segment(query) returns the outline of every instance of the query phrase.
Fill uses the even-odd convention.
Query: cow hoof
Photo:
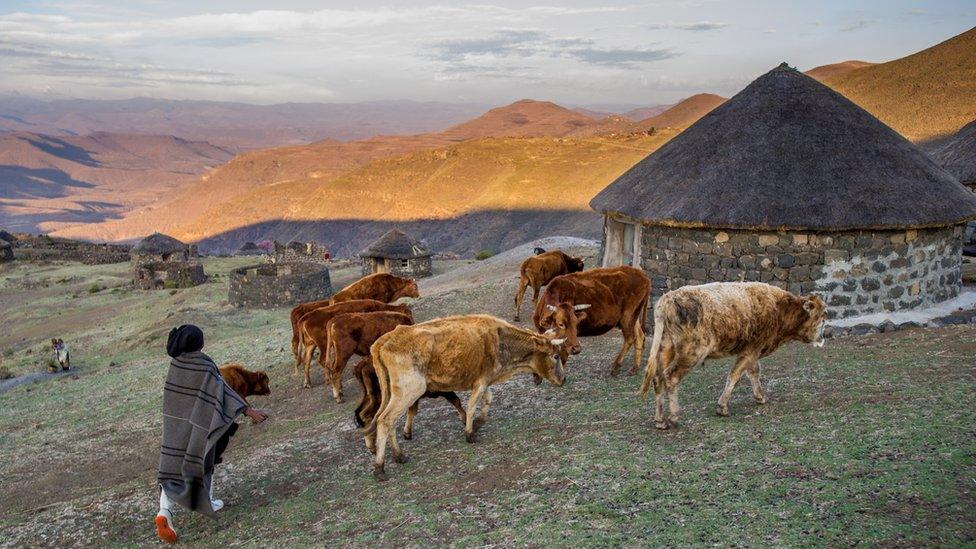
[[[404,431],[403,434],[403,438],[406,440],[412,440],[412,432],[410,431]]]
[[[765,396],[761,397],[759,397],[755,398],[756,403],[760,405],[763,405],[767,403],[767,400]]]
[[[727,417],[730,415],[729,412],[728,407],[724,407],[720,405],[716,407],[716,413],[718,416]]]
[[[486,419],[481,417],[477,417],[473,422],[473,429],[476,431],[480,429],[486,422]]]
[[[466,433],[465,435],[467,443],[473,443],[477,442],[477,437],[475,433],[469,433],[471,434]]]
[[[655,424],[656,428],[660,430],[665,430],[669,429],[670,425],[667,421],[656,421]]]
[[[388,480],[388,478],[383,467],[374,468],[373,475],[374,479],[379,482],[384,482]]]
[[[311,388],[311,384],[307,382],[304,382],[302,386],[304,388]]]
[[[632,376],[637,374],[638,372],[637,368],[631,368],[627,373],[628,376]]]
[[[520,321],[520,317],[516,315],[514,318],[515,323]]]
[[[344,402],[342,397],[341,396],[339,397],[335,397],[334,399],[337,404],[341,404]]]
[[[392,456],[395,462],[401,464],[406,463],[410,460],[409,459],[407,455],[403,453],[400,454]]]
[[[612,378],[618,377],[619,373],[619,368],[614,368],[609,372],[610,377],[614,377]]]

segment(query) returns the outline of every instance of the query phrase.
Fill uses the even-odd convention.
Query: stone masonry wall
[[[133,265],[131,270],[134,284],[137,288],[148,290],[180,288],[187,288],[205,283],[207,279],[202,264],[195,262],[184,262],[175,261],[171,262],[153,262]]]
[[[333,293],[329,269],[325,266],[306,263],[277,263],[254,265],[237,269],[230,273],[229,301],[235,306],[253,308],[271,308],[295,305],[299,303],[329,298]]]
[[[385,272],[398,276],[410,278],[419,278],[431,276],[432,272],[432,261],[430,257],[413,258],[405,261],[407,265],[404,265],[404,260],[396,259],[362,257],[362,271],[364,276],[368,275],[373,273],[373,262],[386,262],[387,268]]]
[[[834,233],[758,232],[739,230],[702,230],[680,229],[644,225],[642,229],[641,244],[642,266],[651,276],[654,300],[667,291],[683,286],[718,281],[762,281],[798,294],[816,293],[824,298],[831,318],[855,316],[877,312],[909,309],[946,300],[958,295],[961,287],[960,275],[962,226],[944,228],[891,231],[855,231]]]

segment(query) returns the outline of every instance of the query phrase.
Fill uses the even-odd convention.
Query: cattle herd
[[[328,299],[299,305],[291,311],[292,343],[296,372],[303,368],[305,388],[310,386],[310,366],[316,351],[335,402],[342,402],[341,374],[349,358],[361,356],[353,371],[362,393],[354,418],[362,430],[366,447],[374,454],[374,477],[386,480],[384,465],[387,445],[395,462],[406,461],[396,437],[396,423],[406,413],[405,439],[411,439],[420,398],[445,398],[457,409],[467,441],[475,442],[477,430],[486,420],[492,398],[491,387],[521,373],[530,373],[537,384],[545,380],[558,387],[565,383],[568,357],[581,353],[580,337],[597,336],[619,328],[624,342],[611,366],[610,375],[617,375],[631,347],[635,351],[630,375],[639,370],[646,334],[652,284],[642,270],[626,266],[583,270],[583,260],[557,251],[540,251],[522,263],[514,317],[517,321],[526,288],[533,288],[535,331],[521,328],[496,317],[478,314],[446,317],[415,324],[410,307],[393,303],[404,297],[418,298],[417,282],[385,273],[366,276]],[[718,402],[717,414],[728,415],[729,396],[743,373],[749,377],[756,402],[766,402],[760,379],[759,360],[790,340],[821,345],[826,318],[824,302],[817,296],[797,296],[764,283],[714,283],[680,288],[664,295],[654,307],[651,351],[639,394],[645,397],[653,386],[655,393],[655,426],[664,430],[676,424],[678,416],[677,385],[690,370],[708,359],[737,356]],[[267,376],[232,365],[223,367],[243,396],[267,393]],[[465,408],[455,392],[470,391]],[[664,413],[665,399],[669,405],[668,417]]]

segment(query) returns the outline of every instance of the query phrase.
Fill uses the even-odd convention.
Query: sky
[[[568,105],[663,105],[702,91],[731,96],[756,77],[784,61],[803,70],[848,59],[888,61],[928,47],[976,26],[976,3],[971,0],[919,1],[743,1],[701,0],[645,2],[567,1],[516,2],[481,0],[474,3],[359,0],[355,2],[148,0],[0,0],[0,92],[43,98],[121,99],[135,97],[240,101],[258,103],[411,100],[502,104],[522,98],[545,99]]]

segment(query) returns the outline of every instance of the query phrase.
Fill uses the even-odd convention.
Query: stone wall
[[[229,300],[234,306],[252,308],[271,308],[295,305],[299,303],[328,298],[333,294],[328,267],[307,263],[276,263],[254,265],[233,270],[230,275]]]
[[[419,278],[431,276],[432,272],[432,264],[431,257],[426,257],[414,258],[406,260],[386,258],[382,258],[362,257],[362,272],[364,276],[379,272],[389,273],[398,276],[410,278]]]
[[[13,261],[14,257],[12,246],[6,245],[8,246],[0,246],[0,262]]]
[[[77,261],[89,265],[106,264],[126,262],[130,260],[129,247],[121,245],[92,243],[51,237],[44,235],[19,235],[13,245],[17,248],[17,256],[24,260],[46,260]]]
[[[958,295],[961,287],[960,267],[961,261],[962,226],[944,228],[891,231],[858,231],[831,233],[788,232],[784,233],[731,230],[697,230],[642,226],[640,251],[642,266],[652,279],[654,300],[665,292],[682,286],[717,281],[759,281],[771,284],[797,294],[816,293],[824,298],[831,318],[854,316],[878,312],[909,309],[946,300]]]
[[[133,265],[132,270],[133,282],[136,287],[145,290],[150,290],[172,288],[186,288],[206,283],[206,277],[202,264],[194,262],[152,262]]]
[[[273,247],[273,252],[269,257],[269,261],[273,263],[306,263],[321,264],[326,263],[332,258],[328,248],[313,242],[291,242],[286,245],[274,240]]]

